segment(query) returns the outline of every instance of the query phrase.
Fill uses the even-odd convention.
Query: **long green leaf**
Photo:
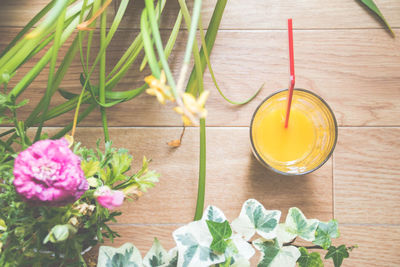
[[[202,44],[202,48],[204,51],[203,55],[204,55],[210,73],[215,86],[222,97],[228,102],[235,105],[242,105],[247,103],[254,99],[258,94],[264,86],[264,84],[249,98],[246,100],[240,102],[234,101],[231,100],[224,95],[218,84],[209,58],[209,54],[207,48],[207,44],[205,39],[204,32],[202,25],[201,20],[199,25],[201,40]]]
[[[101,49],[103,52],[101,55],[100,60],[99,83],[99,97],[100,103],[104,104],[106,103],[105,92],[106,70],[106,48],[104,48],[106,40],[106,27],[107,9],[102,13],[101,18],[100,39]],[[100,109],[103,128],[104,136],[104,141],[107,142],[109,141],[109,135],[107,119],[105,107],[101,106]],[[109,31],[114,30],[115,33],[116,28],[112,29]]]
[[[197,89],[188,93],[190,93],[196,96],[197,95],[203,91],[203,72],[201,65],[202,65],[201,61],[201,57],[200,57],[198,45],[196,41],[194,41],[193,44],[193,51],[195,66],[194,64],[194,69],[196,72],[196,76],[197,86],[192,88]],[[179,3],[181,8],[181,11],[183,14],[185,21],[186,24],[189,29],[191,28],[191,23],[192,23],[188,9],[184,0],[178,0]]]
[[[387,28],[393,37],[395,37],[395,34],[383,15],[373,0],[357,0],[359,1],[363,4],[379,18],[384,24]]]
[[[181,24],[182,20],[182,12],[180,11],[175,22],[174,26],[172,30],[164,51],[165,55],[168,60],[169,56],[171,53],[177,38]],[[147,57],[144,57],[144,58],[140,67],[140,71],[143,71],[147,63]],[[159,66],[161,66],[161,62],[158,62]]]
[[[207,51],[211,54],[215,41],[219,27],[222,17],[227,1],[228,0],[218,0],[215,7],[213,14],[211,18],[207,32],[205,38]],[[197,83],[192,82],[196,80],[196,71],[193,67],[186,89],[187,92],[196,92]],[[204,73],[206,65],[206,59],[204,55],[204,46],[200,52],[200,56],[202,64],[202,72]]]
[[[53,48],[52,46],[46,53],[32,69],[23,77],[11,91],[9,95],[19,96],[27,87],[39,74],[50,60],[53,52]],[[77,25],[79,21],[79,17],[76,17],[73,22],[69,25],[63,33],[61,37],[61,46],[66,41],[73,32]]]
[[[147,11],[148,17],[154,40],[156,49],[164,71],[168,81],[168,83],[171,87],[175,97],[176,98],[181,97],[177,95],[175,81],[173,77],[164,53],[164,50],[159,30],[157,20],[155,13],[153,1],[151,0],[145,0],[145,3],[146,7],[145,11]],[[159,78],[160,73],[152,73],[157,77],[155,78]],[[158,64],[156,60],[153,64],[157,66],[158,69]],[[148,56],[149,63],[150,65],[150,59]],[[147,52],[146,50],[146,54],[147,56]]]
[[[161,71],[157,63],[157,60],[154,52],[153,45],[151,41],[151,37],[150,37],[148,21],[146,9],[144,9],[141,16],[141,31],[143,38],[144,48],[149,65],[152,72],[158,79],[160,76]]]
[[[201,219],[203,215],[204,205],[205,196],[206,174],[206,132],[205,119],[203,118],[201,119],[200,120],[200,154],[199,171],[198,192],[196,205],[196,209],[194,219],[195,221]]]
[[[48,79],[47,88],[44,97],[45,100],[42,115],[42,119],[40,123],[36,133],[35,140],[36,141],[40,139],[42,129],[44,122],[45,117],[48,110],[48,107],[50,103],[51,91],[53,84],[57,58],[59,50],[61,46],[61,36],[64,29],[64,20],[66,13],[66,8],[67,6],[65,2],[64,8],[61,14],[57,20],[56,30],[55,35],[52,54],[51,56],[49,72]]]
[[[21,38],[23,36],[41,19],[47,14],[49,10],[53,7],[55,0],[53,0],[48,4],[28,22],[25,26],[17,35],[7,46],[2,52],[0,55],[0,57],[1,57],[13,47]]]

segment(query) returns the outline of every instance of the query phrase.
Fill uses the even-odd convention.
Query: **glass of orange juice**
[[[288,127],[284,128],[287,103],[288,90],[286,89],[275,93],[266,98],[258,107],[254,113],[250,127],[250,136],[252,149],[255,156],[264,166],[280,174],[287,175],[301,175],[309,173],[321,167],[329,158],[333,152],[337,139],[337,123],[334,115],[331,109],[325,101],[315,94],[307,90],[301,89],[294,89],[289,121]]]

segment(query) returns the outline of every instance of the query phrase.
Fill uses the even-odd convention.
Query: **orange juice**
[[[258,145],[260,150],[264,152],[266,156],[275,161],[286,162],[294,161],[306,157],[311,152],[315,143],[315,129],[311,120],[301,111],[295,109],[291,110],[289,124],[287,128],[284,127],[286,110],[285,108],[279,107],[260,118],[260,126],[254,129],[254,135],[259,136],[259,140]]]
[[[304,174],[312,171],[318,168],[328,159],[332,152],[336,143],[337,135],[337,125],[333,113],[327,104],[320,98],[314,94],[308,91],[300,89],[294,89],[292,104],[290,115],[289,124],[287,128],[284,127],[286,111],[287,97],[287,90],[276,93],[266,99],[257,109],[253,116],[250,129],[252,148],[255,155],[266,166],[281,174],[292,175]]]

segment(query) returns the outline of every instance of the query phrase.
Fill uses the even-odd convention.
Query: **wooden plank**
[[[400,224],[400,196],[398,193],[400,189],[400,166],[398,163],[400,156],[400,128],[341,128],[339,134],[338,144],[334,156],[334,198],[335,216],[341,223],[375,223],[396,224]]]
[[[400,226],[382,226],[378,225],[374,226],[360,225],[340,225],[341,237],[333,242],[337,246],[343,244],[349,246],[357,244],[358,248],[354,249],[350,254],[350,258],[344,260],[343,267],[356,267],[369,266],[373,267],[388,266],[396,266],[400,265],[400,255],[398,252],[400,248]],[[175,243],[172,237],[172,232],[181,225],[113,225],[112,229],[120,233],[122,236],[116,239],[113,244],[109,241],[105,244],[117,247],[127,242],[131,242],[138,247],[143,257],[151,247],[154,237],[157,237],[166,250],[174,247]],[[254,267],[259,257],[259,252],[251,259]],[[326,267],[333,266],[331,259],[323,261]],[[379,248],[379,254],[373,253],[377,248]],[[321,252],[323,258],[326,252]],[[320,252],[320,250],[314,250]]]
[[[400,66],[400,41],[391,39],[383,30],[333,30],[329,31],[295,31],[295,44],[297,87],[310,89],[323,97],[332,106],[340,126],[362,126],[399,125],[400,107],[397,103],[400,98],[400,91],[398,90]],[[205,78],[205,88],[212,91],[208,104],[209,116],[206,123],[211,126],[248,126],[253,112],[262,99],[277,90],[287,87],[287,51],[286,47],[287,37],[285,31],[221,31],[218,36],[212,58],[213,67],[220,85],[225,94],[233,100],[243,100],[250,96],[265,81],[266,86],[255,100],[248,104],[240,107],[231,105],[223,100],[216,90],[208,74]],[[109,110],[110,126],[177,126],[181,124],[180,119],[172,110],[172,105],[162,106],[152,97],[144,94],[128,103],[123,103]],[[137,32],[129,31],[119,31],[109,50],[108,68],[114,64]],[[47,76],[44,72],[29,88],[24,97],[32,99],[26,108],[22,108],[19,116],[23,120],[45,90]],[[149,72],[139,73],[136,63],[115,90],[126,90],[135,88],[143,83],[143,79]],[[79,78],[80,68],[78,58],[73,64],[61,87],[76,93],[80,91]],[[186,40],[182,34],[177,42],[176,52],[170,60],[176,74],[179,69]],[[73,112],[51,121],[48,126],[64,125],[72,120]],[[0,42],[2,48],[10,40],[13,30],[9,28],[0,30],[3,37]],[[100,126],[99,114],[97,113],[90,116],[82,125],[93,126]],[[16,77],[20,77],[32,67],[31,62],[22,67]],[[64,100],[59,96],[55,96],[51,105],[57,105]],[[400,30],[395,31],[400,35]]]
[[[341,28],[345,29],[352,28],[380,28],[383,26],[372,16],[356,1],[338,0],[333,2],[328,0],[303,0],[283,2],[278,0],[268,0],[264,1],[250,0],[238,0],[234,1],[228,1],[221,28],[226,29],[283,29],[287,28],[286,19],[290,17],[294,18],[294,26],[298,29],[334,29]],[[35,14],[49,2],[48,0],[20,0],[16,1],[12,0],[2,0],[0,12],[0,27],[16,26],[21,27],[25,25]],[[400,17],[396,15],[400,12],[400,3],[396,0],[375,0],[378,5],[390,24],[394,27],[400,27]],[[139,18],[144,5],[142,1],[131,1],[126,12],[125,18],[122,22],[121,27],[130,29],[139,27]],[[177,1],[168,1],[165,8],[163,19],[161,24],[163,28],[171,28],[178,11],[178,5]],[[205,24],[209,21],[215,5],[216,0],[207,0],[203,2],[203,11],[202,16]],[[109,13],[109,20],[111,22],[115,11],[115,5],[114,3]],[[192,1],[188,1],[189,10],[192,10]]]
[[[350,254],[350,258],[345,259],[343,266],[356,267],[369,266],[373,267],[388,266],[400,266],[400,256],[399,252],[400,248],[400,226],[364,225],[339,225],[341,234],[340,239],[334,241],[335,245],[345,244],[349,246],[357,244],[358,248],[353,250]]]
[[[280,209],[283,213],[281,217],[285,218],[288,209],[293,206],[301,208],[309,218],[318,218],[322,220],[328,220],[333,217],[332,210],[332,165],[330,161],[318,171],[302,177],[285,177],[273,174],[260,165],[252,155],[250,149],[248,128],[208,128],[207,133],[207,172],[206,205],[214,205],[222,209],[228,218],[232,220],[238,216],[243,202],[250,198],[258,199],[268,209]],[[136,170],[144,154],[153,160],[150,167],[159,171],[162,175],[158,184],[136,202],[125,203],[121,210],[125,213],[117,222],[122,223],[187,223],[193,219],[196,201],[198,172],[198,129],[190,128],[186,131],[182,146],[177,149],[169,148],[165,143],[178,137],[180,133],[181,128],[112,128],[109,132],[116,147],[125,147],[134,154]],[[101,128],[78,128],[76,140],[92,146],[102,134]]]

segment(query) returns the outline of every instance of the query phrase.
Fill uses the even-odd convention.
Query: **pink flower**
[[[121,191],[112,190],[107,186],[102,186],[97,189],[94,195],[95,195],[100,205],[108,209],[113,209],[122,205],[124,200],[124,193]]]
[[[27,200],[43,204],[59,206],[74,202],[89,188],[88,183],[81,168],[80,158],[71,151],[68,146],[69,144],[65,138],[57,140],[45,140],[39,141],[20,153],[15,160],[14,167],[14,180],[13,182],[17,192]]]

